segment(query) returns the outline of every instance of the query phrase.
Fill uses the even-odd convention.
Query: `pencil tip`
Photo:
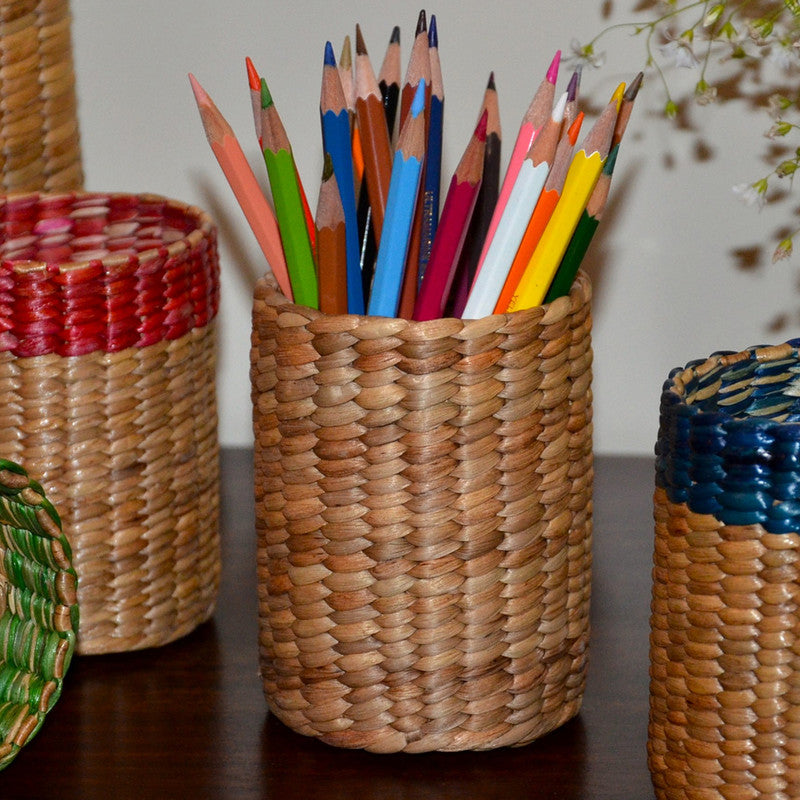
[[[557,79],[559,68],[561,55],[561,51],[557,50],[548,69],[546,76],[547,81],[555,86]]]
[[[364,40],[362,32],[359,24],[357,22],[356,27],[356,55],[368,55],[367,49]]]
[[[619,142],[613,146],[610,152],[603,167],[603,173],[610,176],[613,172],[619,149]]]
[[[330,153],[326,151],[324,154],[324,159],[322,175],[322,181],[326,181],[330,179],[333,174],[333,162]]]
[[[435,14],[432,13],[428,30],[428,35],[429,47],[434,48],[438,48],[438,32]]]
[[[208,99],[208,95],[192,73],[190,72],[188,75],[191,87],[196,100],[198,104]]]
[[[260,83],[261,101],[261,105],[262,109],[267,109],[273,104],[273,100],[270,91],[266,82],[262,76]]]
[[[426,88],[424,79],[420,79],[410,108],[410,114],[414,117],[418,116],[424,109],[425,105],[425,94]]]
[[[585,115],[583,111],[580,111],[573,122],[570,126],[567,133],[570,143],[574,146],[578,138]]]
[[[487,89],[492,90],[496,90],[495,77],[493,70],[490,74],[487,84]]]
[[[325,45],[324,62],[325,66],[336,66],[336,61],[335,56],[331,42],[327,41]]]
[[[426,13],[424,9],[422,9],[419,13],[415,35],[416,37],[427,30]]]
[[[553,109],[552,116],[553,121],[558,122],[562,121],[564,117],[566,106],[569,96],[568,91],[564,91],[560,96]]]
[[[349,35],[345,35],[339,63],[342,69],[348,69],[352,67],[352,62],[351,41]]]
[[[612,96],[611,101],[615,103],[618,110],[622,100],[626,87],[626,84],[622,81],[616,88]]]
[[[629,102],[635,100],[641,86],[643,79],[643,72],[640,71],[633,80],[625,92],[623,99]]]
[[[260,87],[259,76],[257,71],[252,61],[249,57],[246,57],[246,65],[250,89],[254,91],[258,91]]]
[[[580,80],[580,73],[576,70],[571,77],[567,89],[569,102],[573,102],[577,98]]]
[[[400,44],[400,33],[401,33],[399,25],[394,25],[390,38],[390,44]]]

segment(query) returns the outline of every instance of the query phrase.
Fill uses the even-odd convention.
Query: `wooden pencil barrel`
[[[542,307],[470,321],[446,319],[423,322],[354,315],[328,315],[289,303],[266,278],[258,283],[254,298],[251,368],[254,426],[261,671],[268,708],[290,728],[336,746],[381,752],[485,749],[526,744],[575,716],[581,705],[588,656],[593,466],[592,447],[590,282],[581,273],[569,296]]]
[[[7,193],[38,190],[61,191],[81,188],[83,181],[71,36],[71,18],[68,0],[13,0],[0,5],[0,161],[1,189]]]
[[[795,387],[800,366],[797,341],[778,346],[753,348],[739,353],[720,353],[672,372],[662,394],[654,505],[655,537],[650,650],[649,764],[658,800],[694,799],[699,800],[786,800],[800,796],[800,510],[796,500],[800,474],[800,404]]]
[[[189,632],[213,612],[219,577],[218,505],[219,479],[215,382],[215,321],[220,287],[215,227],[202,211],[158,196],[96,193],[33,194],[0,199],[0,450],[24,465],[58,505],[80,582],[78,600],[82,611],[77,646],[79,654],[123,651],[163,644]]]

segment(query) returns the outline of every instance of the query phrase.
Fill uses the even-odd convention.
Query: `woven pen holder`
[[[261,673],[269,709],[290,728],[334,745],[380,752],[483,749],[526,744],[577,714],[584,689],[589,627],[592,461],[590,283],[580,274],[569,296],[543,307],[469,321],[446,319],[424,322],[352,315],[332,316],[290,304],[263,278],[255,292],[251,365],[254,411]]]
[[[753,348],[739,353],[721,353],[672,372],[662,394],[655,497],[655,549],[650,651],[651,678],[648,756],[658,799],[783,800],[800,797],[800,507],[797,493],[800,480],[800,358],[797,341],[778,346]]]
[[[37,733],[61,694],[63,681],[74,651],[78,614],[76,599],[76,578],[69,545],[62,532],[59,515],[38,484],[30,480],[21,465],[0,458],[0,770],[14,760],[22,747]]]
[[[6,192],[42,190],[61,191],[80,188],[83,182],[71,37],[71,20],[68,0],[13,0],[0,3],[0,188]]]
[[[79,653],[122,651],[164,644],[190,631],[212,614],[219,580],[218,504],[219,482],[215,380],[215,323],[219,286],[216,229],[200,210],[161,197],[144,195],[67,193],[0,197],[0,448],[43,484],[60,510],[80,581],[81,619],[78,640]]]

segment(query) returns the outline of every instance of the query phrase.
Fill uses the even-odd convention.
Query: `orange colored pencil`
[[[277,222],[274,212],[263,193],[232,129],[210,97],[193,75],[188,74],[208,141],[254,234],[282,292],[291,301],[293,295]]]
[[[331,314],[344,314],[348,313],[346,231],[344,210],[330,155],[326,152],[316,214],[316,224],[318,248],[319,306],[321,311]]]

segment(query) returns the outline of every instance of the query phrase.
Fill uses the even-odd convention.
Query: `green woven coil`
[[[71,549],[62,531],[59,515],[38,484],[29,478],[24,468],[11,461],[0,459],[0,771],[13,761],[22,746],[36,734],[61,693],[63,680],[73,655],[78,622],[77,577],[72,565]]]

